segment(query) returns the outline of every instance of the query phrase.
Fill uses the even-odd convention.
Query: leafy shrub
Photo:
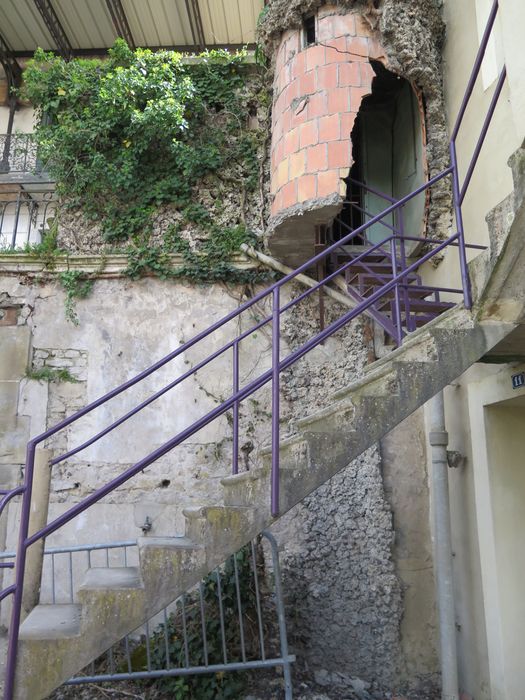
[[[192,190],[201,178],[211,173],[220,173],[226,164],[240,163],[246,175],[244,184],[248,191],[256,190],[258,169],[257,150],[263,139],[262,131],[248,129],[243,97],[245,52],[231,54],[223,50],[206,52],[195,62],[186,62],[181,54],[171,51],[130,50],[123,40],[117,39],[106,60],[76,59],[68,62],[39,48],[24,72],[23,96],[37,108],[40,118],[36,133],[41,158],[57,183],[57,188],[72,206],[79,206],[90,221],[99,222],[106,241],[147,241],[151,228],[151,217],[156,207],[168,203],[193,217]]]

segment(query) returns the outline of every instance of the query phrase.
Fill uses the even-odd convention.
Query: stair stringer
[[[16,700],[38,700],[47,696],[51,691],[202,579],[205,575],[272,523],[269,504],[270,452],[262,453],[263,466],[251,472],[223,478],[224,504],[186,510],[186,538],[142,538],[139,542],[139,570],[121,569],[121,583],[107,580],[107,570],[90,570],[78,594],[78,606],[38,606],[21,625],[15,693]],[[281,479],[281,515],[298,503],[462,373],[515,328],[515,324],[492,321],[476,322],[473,315],[461,307],[456,307],[413,334],[407,343],[373,366],[363,378],[334,394],[332,404],[296,422],[298,433],[280,443]]]
[[[403,346],[382,360],[379,366],[365,375],[362,379],[335,393],[333,404],[296,422],[298,433],[280,443],[281,495],[280,500],[281,514],[293,507],[380,439],[438,392],[448,385],[515,328],[515,324],[490,321],[476,324],[470,312],[458,307],[415,333],[409,346]],[[263,464],[261,468],[245,473],[228,477],[222,480],[225,504],[235,506],[257,505],[267,512],[266,527],[272,522],[269,512],[269,500],[271,453],[269,449],[261,454]],[[427,360],[423,359],[415,336],[432,351]]]

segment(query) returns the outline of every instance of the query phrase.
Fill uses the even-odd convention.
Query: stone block
[[[319,140],[318,125],[317,120],[311,120],[300,126],[300,148],[305,149],[309,146],[317,144]],[[290,177],[296,177],[296,175],[292,175],[292,166],[290,169]],[[305,152],[302,153],[304,158]]]
[[[286,88],[284,94],[285,103],[283,108],[283,112],[290,105],[295,98],[299,97],[302,93],[302,78],[300,79],[292,79],[290,83]]]
[[[327,144],[318,144],[318,145],[309,147],[307,151],[307,173],[316,173],[327,169],[328,162],[327,149]]]
[[[312,70],[326,63],[325,56],[325,47],[320,45],[316,45],[309,48],[305,50],[306,56],[306,66],[307,70]]]
[[[289,157],[289,180],[293,180],[299,177],[304,174],[306,165],[306,154],[304,150],[300,150]]]
[[[350,155],[350,142],[346,140],[342,141],[329,142],[328,146],[328,169],[336,169],[345,167],[349,168],[351,160]]]
[[[346,50],[350,55],[347,56],[347,60],[358,61],[368,61],[369,51],[369,43],[368,38],[357,36],[355,37],[348,37],[346,40]]]
[[[307,121],[308,114],[308,110],[307,105],[310,99],[306,97],[304,99],[299,101],[292,109],[291,124],[291,128],[294,128],[298,126]]]
[[[316,194],[317,176],[312,174],[313,175],[304,175],[300,177],[298,181],[297,198],[299,202],[303,202],[315,198]]]
[[[350,107],[350,91],[346,88],[337,88],[328,92],[328,114],[340,114],[348,111]]]
[[[338,171],[330,170],[324,172],[320,172],[317,177],[317,197],[323,197],[328,196],[338,192],[339,184],[339,176]]]
[[[5,420],[16,415],[18,407],[19,383],[18,381],[0,381],[0,426],[2,426]]]
[[[5,420],[4,428],[0,430],[0,464],[23,464],[25,460],[26,447],[29,433],[29,419],[25,417],[14,417]]]
[[[338,114],[332,115],[320,118],[319,123],[319,142],[325,142],[336,141],[340,139],[340,118]]]
[[[342,88],[351,86],[354,87],[360,87],[362,83],[363,75],[360,69],[361,65],[363,67],[367,66],[372,67],[367,64],[361,64],[357,62],[339,63],[338,70],[338,86]],[[371,83],[371,78],[366,80],[366,84]]]
[[[297,78],[301,76],[305,73],[306,67],[306,55],[304,51],[296,54],[293,59],[291,63],[291,72],[292,78]]]
[[[29,356],[31,340],[30,328],[23,326],[5,326],[0,328],[0,380],[10,380],[23,378],[29,362]]]
[[[348,112],[348,113],[340,115],[340,129],[341,139],[350,139],[352,130],[354,126],[356,116],[356,112]]]
[[[289,158],[285,158],[278,166],[276,171],[275,180],[275,186],[277,190],[284,186],[288,181]]]
[[[338,68],[337,64],[330,64],[332,65],[320,66],[317,69],[317,85],[319,90],[323,89],[328,90],[336,88],[338,80]]]
[[[317,76],[315,70],[311,70],[302,75],[299,79],[299,87],[298,94],[290,94],[289,104],[291,100],[295,97],[311,94],[315,92],[317,88]]]
[[[27,416],[30,420],[31,424],[29,438],[35,437],[46,430],[47,424],[47,404],[49,393],[49,384],[46,382],[37,382],[31,379],[23,379],[20,383],[20,395],[18,407],[18,413],[22,416]]]
[[[281,193],[281,208],[285,209],[290,207],[297,203],[296,187],[296,183],[297,182],[293,181],[288,183],[282,188]]]
[[[347,51],[347,40],[346,36],[342,36],[330,40],[329,44],[326,48],[326,64],[345,62],[349,60],[349,57]]]
[[[324,116],[328,114],[328,103],[327,96],[326,92],[319,92],[310,96],[308,101],[307,110],[307,116],[308,120],[309,120]]]
[[[375,72],[371,64],[367,62],[359,64],[359,69],[361,81],[361,86],[371,86],[372,81],[375,77]],[[356,87],[360,84],[356,83]]]
[[[284,155],[289,155],[296,152],[299,148],[299,138],[300,128],[296,128],[286,133],[285,133],[283,141]]]

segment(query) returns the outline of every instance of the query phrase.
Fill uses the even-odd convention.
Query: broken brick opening
[[[385,68],[381,62],[371,60],[371,64],[375,72],[371,94],[363,98],[352,132],[352,165],[345,180],[346,194],[343,208],[333,226],[332,235],[334,240],[339,240],[348,233],[348,227],[357,228],[385,209],[390,203],[388,198],[399,199],[414,190],[427,179],[424,116],[420,101],[410,82]],[[425,195],[420,195],[403,207],[403,226],[408,236],[420,236],[423,232],[426,206]],[[366,237],[369,242],[376,243],[388,237],[392,231],[378,222],[367,230]],[[400,221],[391,215],[383,220],[390,226],[399,225]],[[364,243],[364,237],[357,237],[353,243],[357,245]]]

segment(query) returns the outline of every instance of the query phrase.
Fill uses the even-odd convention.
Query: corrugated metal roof
[[[150,47],[187,47],[192,48],[200,43],[195,23],[193,29],[187,8],[192,6],[192,0],[120,0],[136,46]],[[73,50],[78,53],[106,49],[112,45],[117,35],[106,0],[51,0],[51,4]],[[205,44],[210,47],[216,45],[238,45],[254,43],[257,18],[264,5],[264,0],[196,0],[195,4],[200,12]],[[16,54],[30,54],[39,46],[47,50],[58,48],[43,19],[34,0],[0,0],[0,33]]]

